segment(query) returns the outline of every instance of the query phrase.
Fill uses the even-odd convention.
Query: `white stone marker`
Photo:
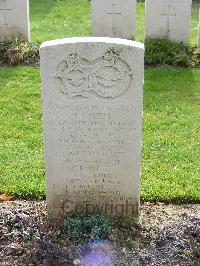
[[[73,38],[44,42],[40,48],[41,62],[42,95],[43,107],[43,118],[45,149],[47,204],[49,217],[55,218],[61,215],[76,216],[81,214],[103,212],[108,216],[116,216],[129,217],[137,221],[138,217],[140,182],[140,172],[142,125],[143,82],[144,60],[144,51],[143,44],[127,40],[107,38],[89,38]]]
[[[30,41],[29,10],[29,1],[27,0],[0,0],[0,41],[13,40],[18,39],[22,39],[26,41]]]
[[[166,38],[174,42],[182,42],[185,44],[187,44],[189,40],[190,26],[192,0],[146,0],[146,19],[145,26],[146,24],[145,34],[145,38],[157,38],[159,39]]]
[[[112,37],[128,39],[135,40],[136,22],[136,0],[92,0],[91,4],[92,4],[92,36],[108,37]]]

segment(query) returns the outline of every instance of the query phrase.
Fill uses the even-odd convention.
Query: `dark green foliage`
[[[200,51],[193,47],[185,46],[180,43],[176,44],[171,42],[167,40],[157,40],[151,39],[153,40],[146,40],[145,45],[145,64],[154,66],[161,65],[165,65],[182,66],[186,67],[191,66],[200,66]],[[22,65],[34,65],[39,64],[39,45],[34,43],[21,42],[17,41],[10,41],[6,42],[0,42],[0,65],[7,65],[11,66]]]
[[[200,65],[200,53],[194,48],[187,46],[186,46],[181,43],[173,43],[167,40],[150,39],[145,41],[145,63],[148,65],[165,65],[182,66],[186,67],[191,66],[191,65],[196,66]]]
[[[71,239],[73,241],[81,243],[87,241],[96,241],[109,239],[108,238],[111,226],[111,224],[109,220],[102,214],[97,214],[95,215],[91,215],[74,218],[69,218],[65,219],[64,225],[64,229]]]
[[[191,61],[193,66],[200,67],[200,49],[194,49],[193,47],[193,51],[191,57]]]
[[[30,43],[19,41],[7,41],[5,42],[0,42],[0,64],[3,65],[9,65],[13,66],[25,64],[27,65],[34,64],[37,60],[38,62],[39,54],[39,47],[38,45],[34,43]]]

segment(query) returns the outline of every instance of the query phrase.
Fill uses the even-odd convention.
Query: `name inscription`
[[[83,106],[73,105],[69,104],[64,106],[56,106],[56,112],[61,112],[61,117],[65,117],[66,112],[71,114],[67,119],[63,118],[62,121],[57,121],[55,127],[51,129],[53,135],[57,138],[60,155],[63,159],[66,169],[68,186],[73,187],[73,184],[83,185],[86,189],[87,185],[90,187],[101,185],[99,186],[103,187],[107,184],[120,184],[122,180],[119,174],[121,166],[126,165],[127,158],[133,155],[132,147],[134,140],[135,125],[134,120],[130,114],[132,114],[132,107],[123,105],[117,106],[109,106],[102,108],[98,105],[90,106],[85,105]],[[53,124],[50,120],[48,123]]]

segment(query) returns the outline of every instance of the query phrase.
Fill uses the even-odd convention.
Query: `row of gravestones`
[[[182,42],[187,44],[189,39],[191,12],[192,0],[146,0],[146,4],[145,11],[146,9],[145,23],[146,27],[145,32],[145,38],[167,38],[174,42]],[[98,36],[119,37],[127,39],[135,39],[136,31],[136,0],[113,0],[109,1],[105,0],[92,0],[92,31],[94,36]]]
[[[190,28],[191,10],[192,0],[146,0],[146,23],[145,38],[166,38],[174,42],[182,42],[187,44],[189,39]],[[98,36],[117,37],[127,39],[135,39],[136,29],[136,0],[92,0],[92,32],[93,36]],[[29,5],[28,0],[0,0],[0,41],[14,39],[20,37],[27,41],[30,41],[29,12]],[[199,32],[198,47],[200,47],[200,34]]]

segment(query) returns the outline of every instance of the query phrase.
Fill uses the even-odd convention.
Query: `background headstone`
[[[145,32],[145,38],[156,38],[160,39],[165,38],[170,40],[173,42],[182,42],[185,44],[187,44],[189,40],[190,28],[191,12],[192,0],[146,0],[145,13],[146,11]]]
[[[0,41],[13,40],[18,39],[22,39],[26,41],[30,41],[29,10],[29,1],[27,0],[0,0]]]
[[[41,62],[42,96],[43,106],[43,119],[45,146],[47,201],[48,213],[50,217],[56,217],[63,214],[70,215],[78,215],[93,212],[103,212],[108,216],[117,216],[138,218],[140,182],[140,171],[142,128],[143,79],[144,63],[144,49],[143,44],[127,40],[107,38],[94,38],[74,38],[45,42],[40,48]]]
[[[135,40],[136,22],[136,0],[92,0],[92,36],[109,37],[114,37]]]

